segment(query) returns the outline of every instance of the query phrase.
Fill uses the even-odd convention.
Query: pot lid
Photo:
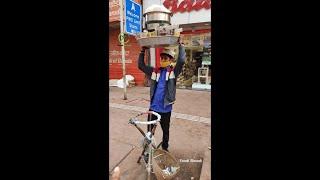
[[[170,10],[167,9],[167,8],[162,5],[152,4],[154,5],[149,6],[151,7],[146,8],[144,15],[145,14],[152,12],[162,12],[170,14],[172,14]]]

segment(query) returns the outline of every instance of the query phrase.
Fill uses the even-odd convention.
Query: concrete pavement
[[[198,91],[181,89],[177,89],[177,100],[173,107],[173,112],[171,120],[169,150],[174,157],[180,162],[181,172],[175,179],[189,179],[191,178],[204,180],[211,179],[211,155],[208,147],[211,147],[210,135],[211,133],[211,92],[205,91]],[[117,164],[121,170],[121,180],[130,179],[141,180],[146,178],[146,172],[142,165],[137,164],[136,161],[142,150],[141,144],[142,136],[136,128],[128,123],[128,120],[139,113],[147,111],[149,106],[149,87],[137,87],[127,88],[127,100],[123,100],[123,89],[115,87],[110,87],[109,122],[110,131],[109,138],[110,149],[109,174]],[[162,131],[159,125],[155,135],[157,142],[160,142],[162,137]],[[142,125],[140,127],[144,130],[147,128]],[[198,160],[196,163],[191,160]]]

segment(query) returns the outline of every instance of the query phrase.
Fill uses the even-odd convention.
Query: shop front
[[[184,31],[181,36],[181,41],[185,44],[186,54],[186,60],[181,74],[177,80],[177,86],[181,88],[204,89],[210,89],[211,81],[212,68],[211,59],[211,31],[209,22],[204,24],[196,26],[198,27],[197,31],[192,25],[192,30],[188,31]]]

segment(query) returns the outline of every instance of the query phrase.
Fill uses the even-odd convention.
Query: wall
[[[121,46],[117,46],[119,45],[118,36],[121,30],[117,29],[109,29],[109,79],[118,79],[122,78],[123,74],[122,71],[121,50]],[[125,46],[126,56],[125,54],[126,64],[126,74],[129,75],[129,74],[133,76],[137,85],[142,86],[144,83],[144,73],[138,69],[138,58],[141,48],[138,44],[133,36],[130,36],[128,46]]]

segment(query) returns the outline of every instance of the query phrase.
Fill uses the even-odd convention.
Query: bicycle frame
[[[162,142],[157,146],[155,146],[156,143],[154,138],[153,136],[155,132],[157,126],[157,122],[160,122],[161,117],[159,114],[152,111],[147,111],[149,112],[138,114],[135,118],[131,118],[129,121],[129,123],[134,125],[140,132],[143,135],[144,139],[147,143],[145,144],[142,152],[138,159],[137,163],[140,163],[140,160],[144,154],[147,148],[148,148],[148,162],[145,161],[143,157],[143,160],[145,164],[148,175],[147,178],[150,180],[152,168],[152,163],[153,153],[154,149],[158,149]],[[158,118],[157,120],[145,122],[142,122],[135,119],[136,118],[139,116],[143,115],[144,114],[153,114],[157,116]],[[145,124],[149,125],[152,124],[154,125],[150,132],[149,130],[146,135],[144,132],[137,124]],[[150,136],[149,138],[147,135],[148,133]]]

